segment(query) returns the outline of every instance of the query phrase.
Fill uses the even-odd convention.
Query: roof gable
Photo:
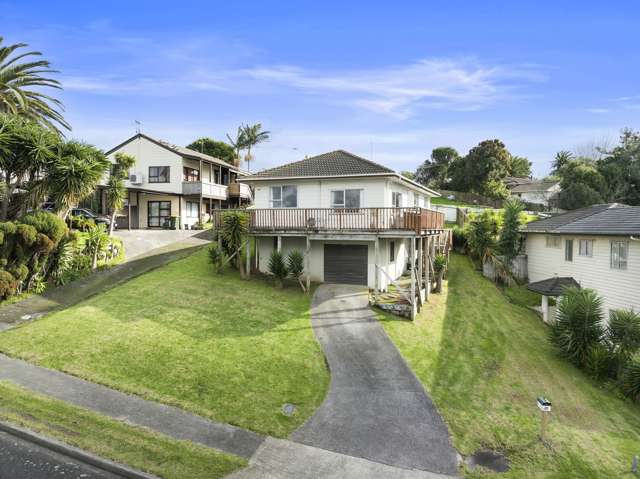
[[[640,235],[640,206],[631,206],[615,203],[611,204],[601,204],[575,210],[553,217],[528,223],[522,231],[532,233],[532,232],[558,234],[614,235]]]
[[[541,192],[545,192],[551,189],[560,183],[556,181],[534,181],[529,183],[522,183],[515,186],[511,188],[511,192],[516,193],[520,193],[535,192],[539,191]]]

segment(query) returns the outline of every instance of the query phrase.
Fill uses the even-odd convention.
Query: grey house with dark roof
[[[566,283],[570,278],[582,287],[595,289],[603,299],[605,312],[616,309],[632,309],[640,312],[640,206],[630,206],[614,203],[594,205],[530,223],[523,228],[526,238],[529,280],[539,287],[556,283],[553,278],[563,278]]]
[[[555,207],[557,198],[561,190],[559,181],[539,180],[534,180],[525,179],[522,181],[513,181],[508,185],[511,195],[516,197],[527,203],[539,205],[547,209]]]
[[[425,275],[429,274],[427,265],[437,249],[442,250],[449,244],[443,215],[430,209],[432,196],[440,196],[437,192],[406,178],[387,167],[343,150],[336,150],[259,172],[238,180],[254,189],[254,204],[251,209],[251,232],[257,240],[259,270],[267,272],[270,253],[276,248],[286,254],[294,249],[303,252],[306,260],[305,275],[308,281],[362,284],[376,290],[384,290],[405,272],[413,259],[418,265],[413,287],[425,297],[427,292]]]

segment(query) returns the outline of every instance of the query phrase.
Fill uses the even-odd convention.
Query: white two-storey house
[[[386,167],[342,150],[337,150],[240,178],[241,183],[250,185],[254,191],[254,205],[249,209],[251,220],[250,232],[256,238],[257,264],[260,271],[267,272],[270,255],[275,248],[286,254],[294,249],[304,253],[306,262],[305,271],[308,281],[359,284],[383,291],[390,283],[407,271],[413,256],[417,264],[415,278],[420,286],[423,277],[429,274],[427,264],[417,258],[426,258],[445,242],[443,214],[429,210],[431,198],[438,193],[406,178]]]
[[[248,184],[242,184],[237,181],[245,173],[238,168],[214,157],[139,133],[121,143],[107,152],[107,157],[114,163],[116,153],[122,152],[133,156],[136,161],[125,184],[128,192],[125,206],[118,217],[118,228],[166,228],[174,217],[176,229],[191,228],[195,223],[208,221],[214,209],[237,207],[248,204],[251,199],[251,192]],[[105,214],[104,192],[98,191],[96,209]]]

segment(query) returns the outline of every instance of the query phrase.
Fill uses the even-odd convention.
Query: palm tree
[[[112,215],[108,234],[112,236],[115,223],[116,213],[123,207],[126,191],[124,184],[124,180],[128,177],[128,171],[132,168],[135,163],[135,157],[121,152],[115,155],[115,164],[112,165],[112,170],[106,188],[106,199],[107,205],[110,210]]]
[[[70,126],[64,119],[61,113],[63,106],[60,101],[39,91],[33,91],[32,87],[44,87],[62,89],[59,81],[41,75],[58,72],[50,68],[50,63],[45,60],[36,60],[24,62],[20,62],[23,58],[40,56],[42,52],[30,51],[9,58],[15,51],[29,45],[21,43],[5,46],[1,46],[4,38],[0,37],[0,111],[22,116],[38,122],[59,133],[56,124],[70,131]]]
[[[244,138],[247,151],[245,158],[247,165],[247,170],[250,171],[250,163],[253,159],[251,153],[251,149],[261,143],[268,141],[270,138],[270,131],[262,130],[261,122],[256,124],[244,126],[242,130],[244,134]]]
[[[247,141],[245,133],[245,127],[241,124],[237,129],[235,139],[228,134],[226,134],[229,141],[235,152],[234,166],[239,166],[240,154],[242,150],[246,149],[247,145]]]
[[[55,158],[50,162],[45,173],[44,179],[48,193],[58,209],[58,214],[65,220],[70,209],[94,192],[97,185],[107,170],[110,164],[102,151],[90,145],[75,141],[67,141],[58,147]]]

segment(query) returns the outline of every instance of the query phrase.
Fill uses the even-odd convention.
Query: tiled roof
[[[615,203],[610,204],[601,204],[575,210],[545,219],[529,223],[523,228],[523,232],[537,232],[557,234],[617,235],[640,235],[640,206],[631,206]]]
[[[343,150],[336,150],[334,151],[322,154],[291,163],[258,172],[245,179],[250,179],[290,177],[313,177],[346,176],[377,174],[396,174],[393,170]]]
[[[580,288],[579,284],[573,277],[555,277],[528,284],[527,289],[546,296],[563,296],[565,288],[574,287]]]
[[[556,181],[532,181],[534,182],[519,184],[510,189],[512,193],[522,193],[540,191],[547,191],[554,186],[559,183]]]

